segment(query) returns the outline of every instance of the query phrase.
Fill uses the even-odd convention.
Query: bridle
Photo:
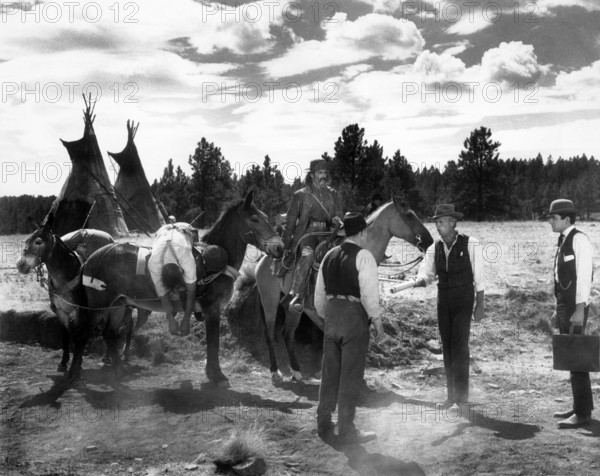
[[[53,255],[56,244],[56,236],[50,232],[50,236],[52,241],[49,247],[49,253],[48,250],[48,245],[46,245],[46,249],[44,251],[44,255],[47,251],[49,255],[44,258],[37,253],[29,249],[24,247],[22,250],[22,255],[25,256],[28,254],[31,255],[35,255],[35,259],[36,263],[31,269],[36,269],[39,275],[39,267],[43,264],[50,260]]]
[[[267,245],[274,244],[278,241],[279,235],[274,230],[273,234],[262,240],[258,240],[256,235],[251,226],[250,225],[250,229],[242,234],[243,239],[254,246],[258,248],[262,251],[268,254],[268,249]],[[238,208],[238,213],[241,219],[245,221],[245,219],[242,214]],[[251,237],[247,240],[246,236]]]

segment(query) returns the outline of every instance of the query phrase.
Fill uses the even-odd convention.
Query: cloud
[[[462,78],[466,70],[465,63],[461,60],[449,54],[444,53],[440,54],[434,53],[426,50],[419,55],[413,65],[413,72],[422,77],[425,82],[441,82],[454,81]]]
[[[419,53],[423,48],[425,41],[413,22],[378,14],[367,14],[354,21],[348,21],[345,13],[338,13],[329,21],[324,23],[325,37],[323,41],[311,40],[296,43],[285,55],[262,64],[273,77],[286,77],[322,68],[362,62],[371,58],[380,58],[384,60],[403,61]]]
[[[566,97],[572,100],[575,99],[586,101],[595,101],[598,108],[600,99],[600,59],[590,65],[576,71],[570,72],[562,72],[557,75],[555,85],[551,91],[557,96],[561,96]]]
[[[600,2],[597,0],[538,0],[535,9],[532,13],[537,13],[541,15],[553,14],[550,10],[555,9],[558,7],[581,7],[588,11],[600,11]]]
[[[545,73],[549,71],[549,66],[539,65],[537,57],[534,51],[533,45],[524,44],[520,41],[513,41],[511,42],[503,42],[496,48],[492,48],[486,51],[483,55],[481,63],[482,74],[489,80],[504,83],[520,83],[535,82]]]

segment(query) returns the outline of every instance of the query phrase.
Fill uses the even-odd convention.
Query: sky
[[[60,140],[77,140],[83,135],[83,92],[96,99],[94,126],[110,177],[114,180],[119,168],[111,163],[106,151],[119,152],[126,144],[128,118],[140,123],[136,143],[150,183],[161,176],[169,158],[189,174],[188,160],[202,137],[218,146],[238,176],[269,155],[288,181],[303,175],[309,163],[326,152],[333,156],[335,142],[345,126],[356,123],[365,130],[365,140],[382,144],[385,157],[399,149],[416,170],[433,165],[442,169],[449,160],[456,160],[470,131],[483,125],[491,129],[502,159],[543,157],[600,156],[600,0],[396,0],[205,2],[188,0],[131,2],[110,0],[25,3],[0,3],[0,195],[57,195],[70,170],[70,159]]]

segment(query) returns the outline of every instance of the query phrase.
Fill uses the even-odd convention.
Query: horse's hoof
[[[182,337],[190,334],[190,323],[189,321],[185,321],[180,324],[180,334]]]
[[[71,384],[75,383],[81,380],[81,374],[78,370],[77,372],[69,373],[68,378],[68,382]]]
[[[301,382],[303,381],[303,377],[300,371],[298,371],[292,370],[292,380],[296,381]]]
[[[230,388],[230,384],[228,379],[224,379],[217,382],[215,382],[215,386],[219,388]]]
[[[178,322],[169,322],[169,331],[172,335],[177,336],[181,335],[180,334],[179,331],[179,327],[177,323]]]
[[[66,372],[67,370],[67,365],[63,364],[59,364],[58,369],[57,367],[57,372]]]
[[[322,376],[322,372],[320,371],[319,371],[314,374],[314,379],[319,380],[321,380]]]
[[[282,382],[283,381],[283,377],[280,371],[278,370],[275,372],[271,372],[272,381],[278,382]]]

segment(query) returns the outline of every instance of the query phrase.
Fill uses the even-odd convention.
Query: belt
[[[311,221],[309,225],[310,228],[315,228],[326,229],[327,227],[327,223],[322,221],[319,222],[315,221]]]
[[[338,299],[347,300],[351,302],[361,302],[360,298],[350,295],[335,295],[327,294],[326,297],[328,299]]]

